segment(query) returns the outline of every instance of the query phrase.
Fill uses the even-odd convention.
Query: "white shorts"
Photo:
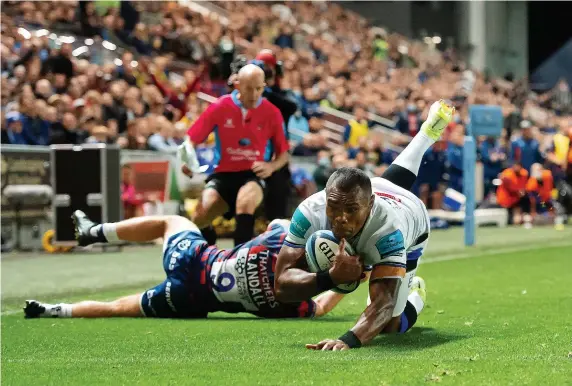
[[[395,317],[400,315],[404,312],[413,279],[416,275],[417,268],[421,257],[428,244],[428,237],[426,240],[410,248],[407,252],[407,271],[398,290],[396,304],[392,316]],[[368,306],[372,302],[368,294],[367,304]]]
[[[425,241],[411,248],[407,252],[407,263],[408,269],[398,291],[396,303],[392,316],[395,317],[401,315],[405,309],[411,286],[413,279],[416,275],[417,268],[422,254],[428,243],[428,238]]]

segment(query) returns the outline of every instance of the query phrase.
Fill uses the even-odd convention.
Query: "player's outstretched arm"
[[[275,288],[277,299],[281,302],[297,302],[307,300],[320,293],[317,284],[317,274],[308,272],[301,268],[305,266],[304,252],[304,248],[295,248],[284,245],[281,249],[277,259],[275,274]]]
[[[327,350],[337,351],[346,350],[352,348],[358,348],[369,342],[379,334],[391,320],[395,306],[398,292],[403,277],[405,273],[405,269],[401,268],[382,266],[376,266],[371,274],[370,285],[370,293],[371,303],[362,314],[353,328],[337,339],[329,339],[323,340],[317,344],[306,344],[307,349],[329,351]]]
[[[317,317],[321,317],[327,314],[335,308],[343,298],[344,298],[345,294],[339,293],[332,291],[327,291],[317,296],[314,300],[316,306],[316,310],[314,316]]]
[[[390,321],[395,307],[397,295],[401,284],[402,278],[382,278],[382,279],[370,281],[370,291],[371,303],[362,314],[354,327],[350,330],[359,341],[360,346],[369,342],[374,338],[381,333],[381,332]]]

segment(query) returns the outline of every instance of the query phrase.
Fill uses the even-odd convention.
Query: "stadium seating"
[[[302,114],[302,129],[292,123],[289,132],[298,133],[291,142],[295,154],[316,156],[328,154],[330,166],[358,166],[377,176],[418,130],[432,101],[441,98],[453,99],[459,111],[442,146],[440,184],[451,187],[455,161],[448,150],[461,146],[469,104],[496,104],[502,107],[507,126],[498,146],[508,164],[516,155],[509,144],[519,137],[523,122],[530,126],[544,154],[550,148],[555,127],[572,126],[570,116],[557,116],[548,108],[553,94],[537,95],[529,91],[525,82],[490,78],[469,69],[452,47],[443,47],[431,39],[416,41],[368,24],[361,16],[346,10],[339,4],[304,2],[285,3],[203,2],[181,1],[177,2],[64,2],[15,2],[4,5],[2,23],[6,33],[2,43],[3,135],[3,143],[35,145],[68,142],[96,142],[117,143],[125,149],[149,149],[171,154],[184,137],[187,128],[213,98],[225,92],[230,60],[239,53],[253,58],[261,48],[271,48],[283,63],[284,71],[281,86],[292,91]],[[353,123],[368,127],[358,145],[348,143]],[[362,106],[366,115],[357,121],[354,112]],[[440,209],[438,202],[429,205]],[[313,23],[318,14],[321,22]],[[177,100],[184,92],[185,100]],[[377,151],[379,156],[367,158]]]

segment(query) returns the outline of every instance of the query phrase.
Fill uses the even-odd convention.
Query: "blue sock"
[[[416,322],[418,317],[416,309],[411,302],[407,301],[406,306],[404,311],[400,317],[400,324],[399,333],[404,333],[408,331]]]

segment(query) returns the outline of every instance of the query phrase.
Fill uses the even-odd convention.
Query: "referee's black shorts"
[[[245,171],[235,172],[224,172],[214,173],[209,176],[206,181],[205,189],[210,188],[216,190],[227,204],[229,208],[228,212],[223,215],[227,219],[232,219],[235,215],[236,203],[238,192],[242,186],[251,181],[253,181],[260,185],[264,193],[265,184],[264,180],[258,178],[254,172],[250,170]]]

